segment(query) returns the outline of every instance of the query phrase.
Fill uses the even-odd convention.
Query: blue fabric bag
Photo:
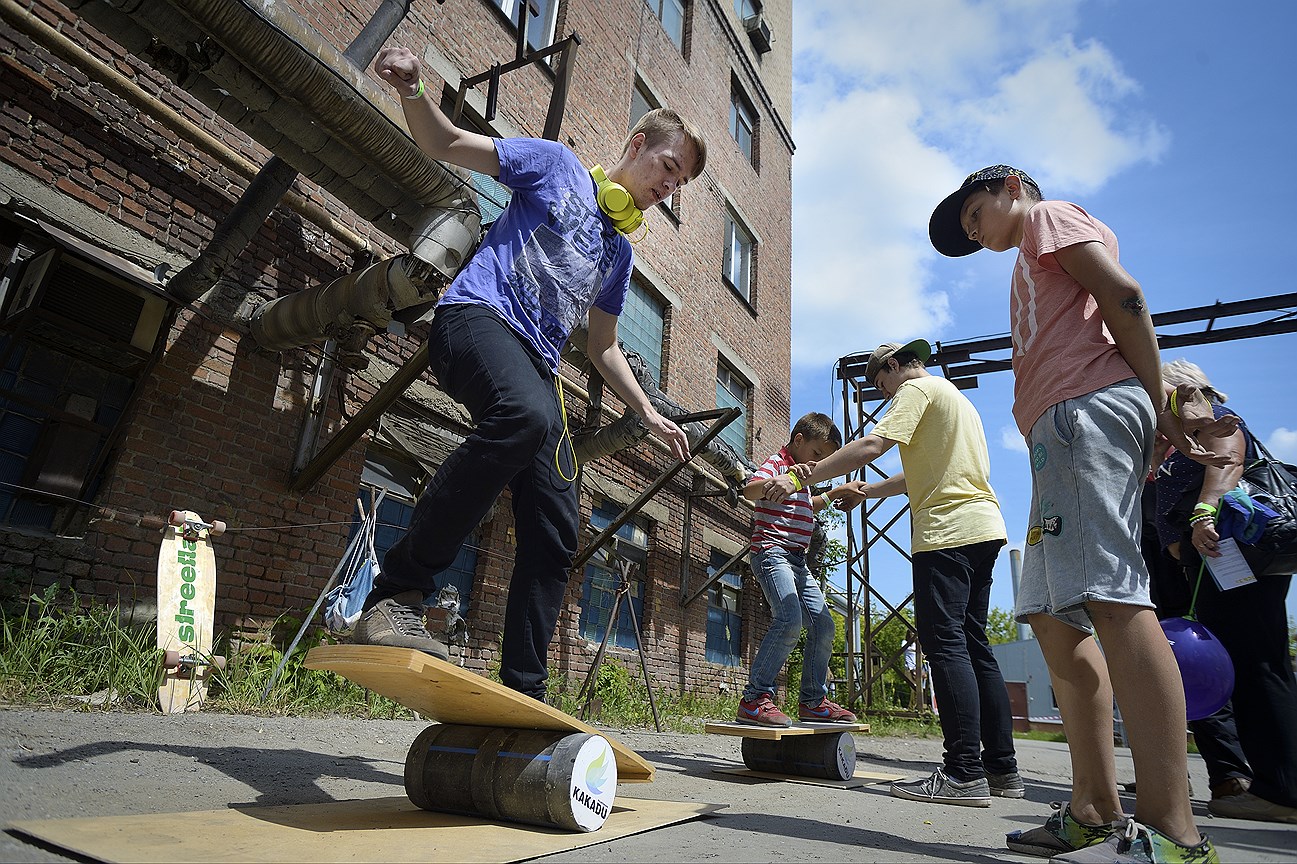
[[[323,613],[326,628],[330,634],[341,637],[349,635],[359,620],[364,602],[381,570],[374,544],[378,507],[385,493],[384,489],[379,492],[368,515],[364,514],[363,506],[357,501],[363,520],[358,530],[359,535],[348,551],[349,559],[347,563],[346,574],[340,582],[328,591]]]

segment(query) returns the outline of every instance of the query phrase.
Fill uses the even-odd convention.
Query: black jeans
[[[436,576],[452,564],[461,546],[506,486],[511,491],[516,543],[513,571],[505,610],[500,673],[504,685],[537,699],[545,699],[548,647],[555,630],[578,540],[578,506],[575,483],[562,477],[576,474],[568,446],[560,446],[564,428],[553,374],[543,359],[527,346],[494,312],[482,306],[455,304],[438,308],[430,330],[430,368],[444,390],[467,408],[477,428],[444,461],[417,502],[409,530],[385,555],[381,572],[365,606],[415,588],[427,595],[436,590]]]
[[[915,553],[912,557],[914,580],[916,625],[921,646],[930,664],[945,746],[944,763],[945,773],[959,783],[991,775],[1017,771],[1009,700],[1004,681],[985,632],[994,564],[1004,540],[994,540],[947,549]]]
[[[1256,583],[1222,592],[1209,573],[1203,573],[1196,611],[1198,620],[1218,638],[1229,653],[1235,669],[1235,685],[1231,701],[1239,741],[1254,779],[1250,791],[1269,802],[1297,808],[1297,678],[1288,651],[1288,635],[1285,603],[1291,580],[1291,576],[1261,576]],[[1199,561],[1197,554],[1185,555],[1186,570],[1197,582]]]

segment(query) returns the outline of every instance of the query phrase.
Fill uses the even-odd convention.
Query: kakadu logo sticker
[[[617,774],[614,754],[608,741],[600,735],[592,735],[580,746],[574,761],[571,777],[570,801],[574,818],[581,830],[592,831],[601,827],[611,811],[616,792]]]

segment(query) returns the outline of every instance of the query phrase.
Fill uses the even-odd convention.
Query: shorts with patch
[[[1052,406],[1033,425],[1028,442],[1033,482],[1029,524],[1015,614],[1018,622],[1033,614],[1046,613],[1086,632],[1093,632],[1085,603],[1095,601],[1151,607],[1148,572],[1141,552],[1141,488],[1149,469],[1156,421],[1149,398],[1137,379],[1131,378]]]

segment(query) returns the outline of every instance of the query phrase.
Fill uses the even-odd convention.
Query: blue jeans
[[[944,770],[956,782],[969,782],[990,774],[1003,774],[1017,771],[1009,701],[1003,678],[985,632],[994,564],[1004,540],[992,540],[959,547],[913,553],[914,605],[919,642],[931,666],[931,677],[945,743]]]
[[[564,427],[552,373],[543,359],[531,349],[492,311],[480,305],[453,304],[438,308],[430,329],[430,366],[443,390],[466,407],[477,427],[441,465],[416,504],[408,532],[385,554],[382,571],[365,603],[366,610],[379,601],[414,588],[429,595],[437,588],[436,577],[453,563],[462,544],[506,487],[511,490],[516,548],[504,618],[500,674],[503,684],[542,701],[546,692],[548,646],[555,631],[578,538],[578,510],[575,484],[560,474],[555,454],[569,477],[575,474],[567,446],[560,447]]]
[[[808,633],[803,656],[799,702],[818,705],[827,694],[826,682],[834,635],[834,624],[820,587],[806,566],[804,553],[779,548],[752,553],[752,566],[772,611],[772,623],[758,650],[750,671],[749,683],[743,694],[744,700],[752,700],[764,693],[774,697],[776,677],[796,645],[803,626]]]

